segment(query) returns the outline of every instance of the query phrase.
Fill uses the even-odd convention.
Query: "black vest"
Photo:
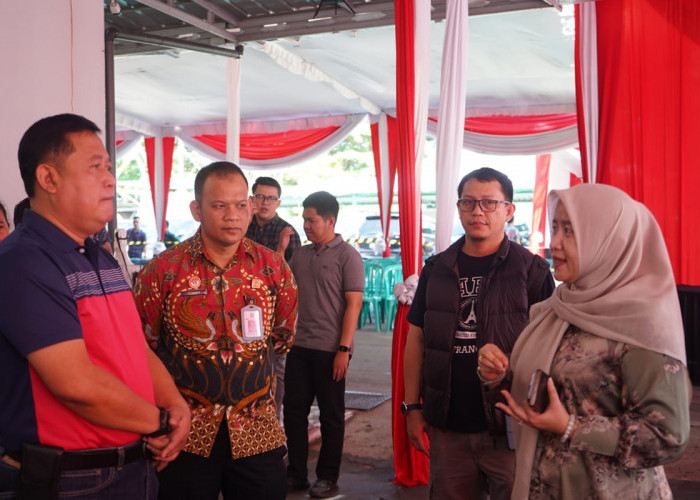
[[[443,252],[428,259],[423,272],[428,273],[424,322],[424,349],[422,392],[424,418],[429,424],[439,428],[445,427],[449,410],[454,337],[459,313],[459,272],[457,259],[465,240],[463,236]],[[481,286],[477,298],[477,339],[479,347],[489,342],[495,344],[509,356],[517,338],[529,320],[529,307],[537,300],[545,280],[550,276],[548,262],[505,237],[494,257],[492,267]],[[504,432],[502,413],[495,414],[495,409],[485,404],[487,422],[491,433],[500,434]]]

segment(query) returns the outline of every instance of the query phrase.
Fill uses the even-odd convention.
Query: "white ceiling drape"
[[[262,169],[288,167],[301,162],[309,160],[328,151],[337,144],[346,138],[360,122],[364,119],[366,115],[348,115],[338,129],[327,137],[306,150],[286,157],[267,160],[252,160],[244,158],[240,158],[239,165],[249,169]],[[215,149],[204,144],[191,135],[182,130],[174,134],[188,145],[202,154],[214,160],[226,160],[225,154]]]
[[[464,133],[465,103],[467,84],[468,21],[468,3],[460,0],[448,0],[443,52],[440,99],[438,118],[436,172],[436,232],[435,241],[437,253],[445,250],[451,242],[452,224],[455,212],[456,186],[455,181],[459,174]]]

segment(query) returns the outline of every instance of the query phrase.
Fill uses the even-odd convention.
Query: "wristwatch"
[[[169,423],[170,415],[169,411],[163,407],[158,407],[160,412],[159,417],[159,428],[155,431],[149,434],[146,434],[145,437],[157,437],[165,435],[169,433],[170,429]]]
[[[422,409],[422,404],[420,403],[407,404],[406,402],[402,402],[401,405],[401,411],[403,415],[407,415],[410,411],[414,410],[418,410]]]
[[[350,347],[343,345],[339,345],[338,350],[340,352],[348,352],[350,351]]]

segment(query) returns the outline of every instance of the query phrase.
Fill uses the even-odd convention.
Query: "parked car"
[[[376,215],[371,215],[366,217],[354,238],[354,245],[361,255],[368,257],[378,257],[383,254],[385,247],[385,241],[381,226],[380,216]],[[423,256],[429,256],[435,253],[435,223],[434,219],[427,217],[423,217],[422,248],[423,252]],[[399,216],[392,213],[390,225],[389,240],[390,251],[392,256],[400,256],[400,237]],[[455,241],[464,233],[458,218],[454,223],[451,241]]]

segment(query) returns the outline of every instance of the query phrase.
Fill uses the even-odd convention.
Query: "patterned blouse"
[[[585,333],[572,326],[564,336],[552,363],[551,372],[565,408],[576,416],[578,427],[568,443],[561,443],[560,436],[541,431],[535,455],[530,490],[530,499],[671,499],[671,493],[662,465],[680,458],[687,444],[690,430],[687,370],[680,361],[664,355]]]
[[[163,252],[147,264],[139,275],[135,288],[135,296],[147,340],[172,375],[179,389],[189,404],[192,412],[192,426],[185,450],[205,457],[209,455],[222,420],[226,418],[234,459],[262,453],[283,445],[286,437],[277,419],[274,395],[276,379],[273,375],[272,350],[279,354],[287,353],[293,341],[297,316],[297,289],[289,267],[280,255],[245,238],[241,242],[237,253],[225,268],[221,269],[208,258],[199,231],[192,238]],[[249,303],[262,308],[264,339],[245,342],[242,338],[240,309]]]

